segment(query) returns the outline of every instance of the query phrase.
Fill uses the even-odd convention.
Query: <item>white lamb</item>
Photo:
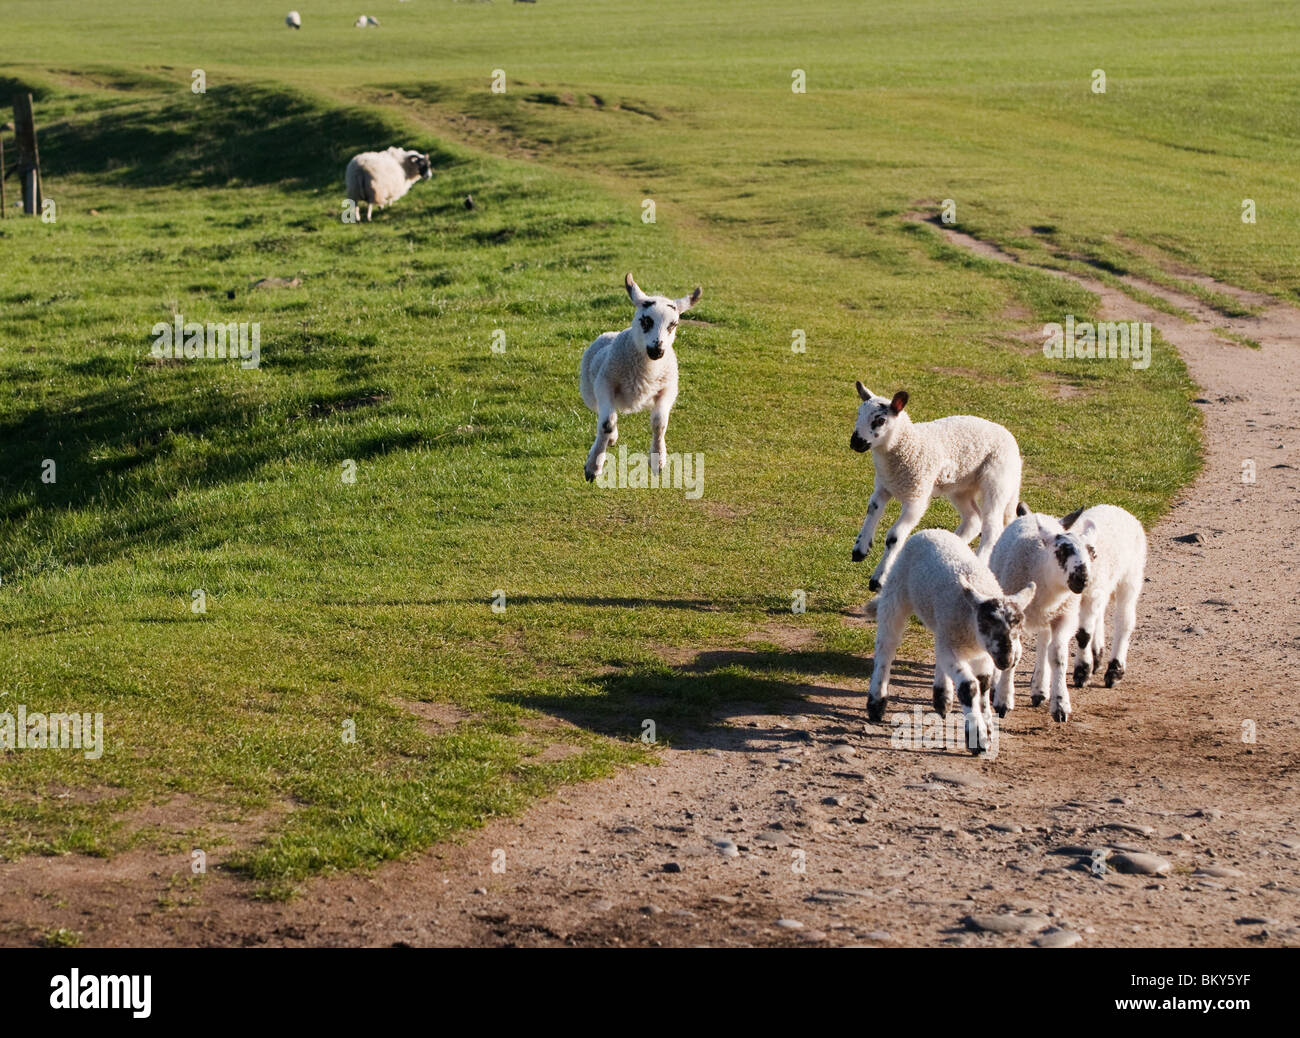
[[[298,11],[294,10],[289,12],[286,16],[285,21],[287,26],[296,30],[301,28],[301,17]]]
[[[905,410],[909,394],[899,391],[892,399],[874,395],[860,380],[855,386],[861,401],[849,445],[860,453],[871,449],[876,477],[866,516],[852,552],[852,561],[860,562],[868,556],[877,526],[891,497],[900,500],[901,514],[887,534],[884,551],[868,585],[873,592],[885,584],[888,572],[900,545],[922,519],[935,493],[949,499],[962,517],[955,535],[966,543],[981,535],[978,557],[986,562],[1005,524],[1011,521],[1019,495],[1022,466],[1018,444],[1010,432],[1000,425],[975,416],[953,416],[914,425]]]
[[[608,448],[616,444],[618,413],[635,413],[651,408],[650,470],[658,474],[666,457],[666,427],[678,390],[678,370],[673,345],[680,317],[700,300],[703,291],[698,285],[690,296],[676,299],[645,295],[628,272],[624,284],[637,314],[631,326],[621,331],[601,333],[586,349],[580,361],[580,390],[583,401],[598,417],[598,431],[584,468],[586,480],[594,481],[603,469]]]
[[[1088,677],[1098,669],[1105,655],[1105,614],[1113,603],[1112,624],[1115,640],[1104,678],[1106,687],[1110,688],[1125,675],[1128,648],[1136,623],[1136,606],[1144,581],[1147,546],[1145,531],[1138,519],[1120,507],[1108,505],[1098,505],[1071,513],[1060,521],[1066,530],[1089,523],[1096,527],[1096,557],[1080,605],[1076,638],[1078,651],[1073,673],[1075,688],[1083,687]]]
[[[1015,593],[1032,584],[1038,589],[1025,611],[1025,632],[1037,634],[1036,664],[1031,681],[1031,703],[1037,706],[1047,697],[1052,717],[1061,723],[1067,720],[1071,707],[1065,676],[1069,640],[1077,628],[1080,597],[1089,582],[1098,528],[1090,521],[1067,532],[1055,518],[1037,515],[1023,508],[1023,514],[1004,529],[988,562],[997,581],[1009,593]],[[1014,667],[999,668],[994,703],[1001,717],[1014,707]]]
[[[365,221],[371,220],[374,207],[384,208],[405,195],[416,181],[431,178],[431,164],[428,155],[398,147],[391,147],[383,152],[367,152],[358,154],[351,159],[346,170],[346,183],[347,197],[359,206],[364,203],[366,207]]]
[[[936,660],[933,687],[934,710],[945,717],[955,688],[964,713],[967,745],[973,754],[989,750],[993,728],[989,696],[995,670],[1010,671],[1019,662],[1025,608],[1036,592],[1032,582],[1014,595],[1005,594],[987,565],[980,561],[965,542],[949,531],[930,529],[907,540],[900,552],[890,578],[879,597],[866,605],[866,615],[878,623],[868,703],[869,719],[881,721],[888,701],[888,685],[891,667],[910,615],[915,614],[934,635]]]

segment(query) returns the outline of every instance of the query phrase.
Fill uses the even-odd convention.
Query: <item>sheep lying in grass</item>
[[[1047,697],[1052,717],[1061,723],[1067,720],[1071,707],[1065,674],[1070,636],[1077,630],[1080,598],[1089,581],[1094,558],[1097,528],[1090,520],[1067,532],[1055,518],[1037,515],[1023,508],[1024,513],[1007,527],[992,550],[989,566],[1002,588],[1010,594],[1034,584],[1038,589],[1025,611],[1025,632],[1037,634],[1036,664],[1031,681],[1031,703],[1037,706]],[[999,668],[994,705],[1001,717],[1014,707],[1014,667]]]
[[[915,614],[935,636],[934,709],[945,717],[955,688],[965,716],[967,747],[975,754],[991,748],[992,721],[989,696],[995,670],[1012,671],[1020,659],[1025,607],[1035,595],[1035,584],[1027,584],[1015,595],[1006,595],[990,570],[957,535],[945,530],[926,530],[909,539],[899,553],[890,579],[879,597],[866,605],[866,615],[878,624],[868,703],[869,719],[879,723],[887,705],[890,670],[910,615]]]
[[[296,30],[301,28],[301,15],[295,10],[289,12],[286,16],[285,21],[287,26]]]
[[[1096,529],[1096,558],[1081,600],[1076,635],[1078,652],[1073,671],[1074,687],[1083,687],[1089,676],[1098,669],[1105,654],[1105,612],[1113,604],[1112,625],[1115,641],[1104,679],[1108,689],[1124,676],[1128,646],[1136,624],[1136,605],[1143,585],[1147,550],[1147,539],[1141,523],[1125,509],[1109,505],[1099,505],[1075,511],[1060,521],[1066,530],[1092,523]]]
[[[678,390],[678,371],[673,345],[680,317],[700,300],[703,290],[698,286],[690,296],[674,300],[667,297],[645,295],[628,272],[624,284],[637,313],[631,326],[621,331],[601,333],[585,350],[580,363],[580,390],[583,401],[598,417],[598,431],[584,468],[586,480],[594,481],[603,469],[608,448],[616,444],[618,413],[635,413],[651,408],[650,472],[658,474],[666,456],[666,427]]]
[[[356,155],[350,161],[346,170],[346,185],[347,197],[359,206],[364,203],[366,207],[365,220],[370,222],[374,206],[384,208],[405,195],[417,180],[431,178],[431,163],[428,155],[398,147],[391,147],[383,152],[367,152]]]
[[[867,558],[877,526],[891,497],[900,500],[901,514],[886,536],[885,550],[868,584],[873,591],[884,585],[893,560],[902,542],[922,519],[935,493],[949,499],[962,517],[955,535],[967,544],[980,534],[979,558],[986,562],[1005,524],[1011,520],[1019,495],[1022,465],[1017,442],[1007,428],[975,416],[953,416],[914,425],[905,411],[909,396],[900,390],[892,399],[874,395],[860,380],[855,386],[861,401],[849,446],[857,452],[872,451],[875,481],[866,516],[851,555],[855,563]]]

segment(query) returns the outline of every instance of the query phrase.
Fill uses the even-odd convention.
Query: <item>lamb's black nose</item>
[[[860,437],[855,431],[851,436],[850,441],[850,448],[859,453],[868,451],[869,447],[867,441]]]
[[[1081,594],[1085,587],[1086,583],[1086,577],[1081,573],[1077,572],[1070,575],[1068,579],[1068,585],[1070,590],[1074,593]]]

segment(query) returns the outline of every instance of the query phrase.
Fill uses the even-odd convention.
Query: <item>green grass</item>
[[[1156,254],[1250,288],[1296,300],[1296,36],[1277,27],[1283,4],[1103,3],[1044,16],[1041,3],[746,4],[662,3],[650,21],[615,2],[523,5],[422,2],[374,10],[385,26],[358,34],[345,3],[320,2],[294,34],[261,4],[9,2],[3,84],[34,87],[47,190],[59,220],[0,222],[0,375],[11,388],[0,404],[0,708],[102,710],[109,748],[97,762],[66,751],[7,753],[0,771],[0,854],[112,853],[152,837],[133,820],[140,806],[188,793],[220,812],[267,812],[275,821],[235,862],[276,894],[313,873],[389,860],[521,807],[552,789],[645,758],[640,722],[653,717],[661,740],[701,738],[734,701],[779,703],[815,682],[867,676],[871,631],[843,624],[841,610],[864,599],[867,569],[847,562],[869,491],[870,464],[847,449],[858,377],[880,392],[907,387],[916,420],[965,411],[998,418],[1018,435],[1026,461],[1025,499],[1046,512],[1106,499],[1153,522],[1199,467],[1198,424],[1184,367],[1160,340],[1150,369],[1049,360],[1019,336],[1067,313],[1090,315],[1095,300],[1059,278],[970,256],[901,216],[954,198],[962,229],[1023,248],[1145,272]],[[679,339],[683,389],[669,431],[669,449],[705,453],[705,495],[592,488],[580,476],[595,424],[577,397],[576,360],[595,333],[627,323],[621,275],[630,268],[649,291],[706,293]],[[342,165],[351,152],[401,141],[432,152],[436,177],[362,229],[339,221]],[[264,362],[255,372],[211,360],[160,364],[149,356],[152,326],[178,312],[193,320],[259,321]],[[422,700],[453,710],[460,723],[430,730],[407,707]],[[809,628],[806,651],[782,653],[773,625]],[[737,650],[693,669],[666,664],[705,647]],[[644,450],[646,416],[626,417],[621,441]],[[249,290],[263,276],[301,277],[299,289]],[[1107,95],[1088,91],[1092,68],[1108,69]],[[1239,222],[1243,197],[1257,199],[1259,224]],[[792,68],[808,70],[808,94],[790,92]],[[487,90],[493,68],[508,72],[504,96]],[[193,68],[206,70],[208,93],[190,93]],[[952,525],[952,510],[938,503],[927,522]],[[789,612],[794,589],[808,592],[808,612]],[[641,223],[642,199],[657,201],[657,223]]]

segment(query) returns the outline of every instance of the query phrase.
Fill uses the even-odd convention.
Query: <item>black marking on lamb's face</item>
[[[977,626],[983,645],[992,657],[996,666],[1004,670],[1010,668],[1015,633],[1023,624],[1023,615],[1018,608],[1006,602],[989,599],[980,603],[977,612]]]
[[[1056,544],[1055,555],[1059,565],[1066,576],[1068,588],[1074,593],[1081,594],[1087,584],[1088,568],[1076,545],[1070,538],[1058,537]]]
[[[645,332],[650,332],[654,326],[654,319],[648,315],[643,315],[640,319],[640,325],[644,333]]]

